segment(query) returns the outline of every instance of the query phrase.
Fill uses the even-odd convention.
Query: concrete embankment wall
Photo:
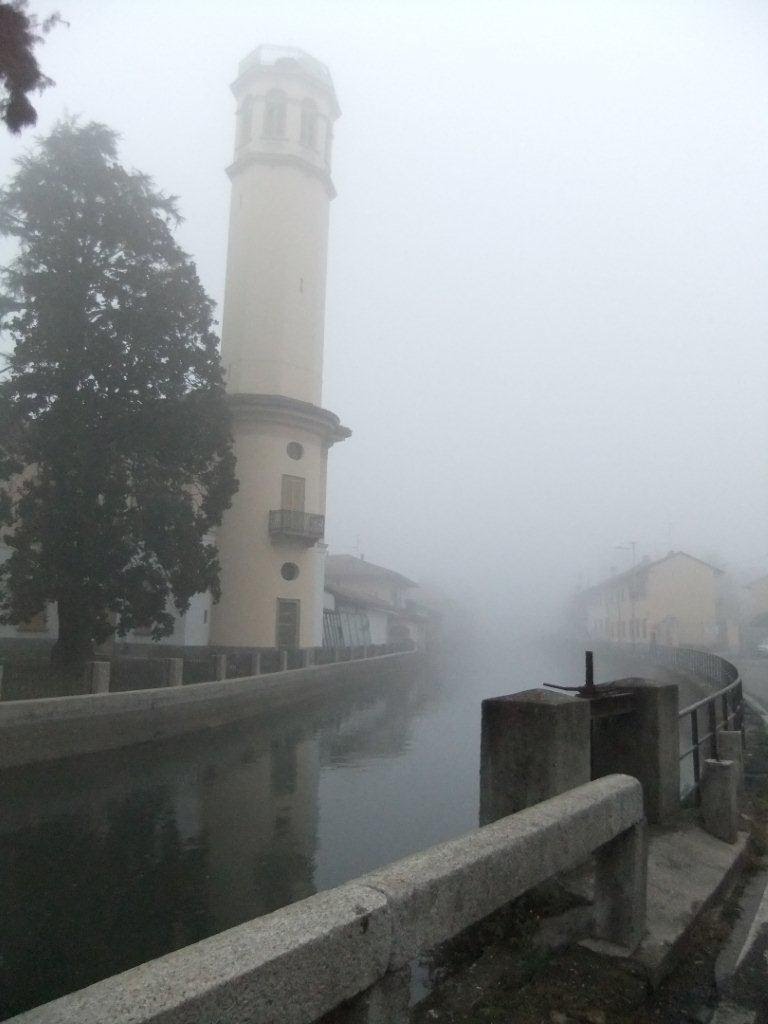
[[[296,705],[321,702],[371,684],[382,685],[416,669],[424,656],[417,650],[346,662],[185,686],[0,703],[0,768],[20,765],[106,750],[224,724],[238,719],[271,714]]]

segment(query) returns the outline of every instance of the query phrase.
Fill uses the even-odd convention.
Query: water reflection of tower
[[[204,833],[208,873],[207,900],[215,930],[224,929],[251,917],[255,917],[312,894],[317,836],[319,767],[319,738],[311,732],[302,735],[286,725],[254,729],[238,755],[238,763],[223,770],[210,769],[201,781],[201,821]]]

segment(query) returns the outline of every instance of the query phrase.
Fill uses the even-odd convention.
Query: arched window
[[[254,101],[251,95],[245,97],[238,112],[238,145],[246,145],[251,139],[252,135],[253,117],[253,109]]]
[[[264,118],[264,135],[269,138],[283,138],[286,133],[286,98],[284,93],[278,90],[273,90],[266,95]]]
[[[317,129],[318,115],[315,103],[311,100],[304,100],[301,109],[301,117],[300,140],[302,144],[314,149],[317,149]]]

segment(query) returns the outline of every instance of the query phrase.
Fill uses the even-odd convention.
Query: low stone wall
[[[402,860],[338,888],[314,896],[13,1018],[16,1024],[309,1024],[336,1010],[333,1024],[405,1024],[408,1018],[409,963],[435,945],[446,941],[553,875],[574,868],[596,851],[594,932],[596,937],[633,948],[639,941],[645,926],[646,853],[641,784],[627,776],[615,775],[592,782],[461,837]]]
[[[0,703],[0,767],[26,764],[115,748],[227,723],[241,718],[273,713],[299,703],[304,706],[311,701],[322,701],[351,686],[380,683],[414,670],[423,657],[419,651],[399,653],[248,677],[173,687],[103,693]]]

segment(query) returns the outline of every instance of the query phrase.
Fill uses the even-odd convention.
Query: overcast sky
[[[235,102],[228,90],[240,59],[261,42],[300,46],[330,65],[343,113],[336,130],[330,248],[324,401],[354,432],[330,459],[327,539],[335,551],[356,551],[417,578],[441,583],[504,614],[548,609],[577,585],[631,564],[628,541],[653,557],[673,547],[752,571],[768,571],[768,5],[762,0],[675,0],[396,2],[126,0],[31,0],[41,16],[57,8],[71,25],[54,30],[41,52],[42,67],[57,83],[39,101],[41,131],[67,112],[106,122],[122,134],[122,158],[178,197],[186,220],[179,234],[212,297],[222,299]],[[35,134],[0,139],[3,178]]]

